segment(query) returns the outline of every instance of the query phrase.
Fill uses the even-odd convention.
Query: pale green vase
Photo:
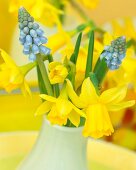
[[[39,136],[35,145],[31,152],[18,168],[18,170],[88,170],[87,165],[87,151],[86,153],[87,145],[87,139],[82,136],[82,127],[76,128],[67,127],[53,126],[45,119],[44,119],[42,128],[41,129]],[[27,143],[27,138],[26,141]]]

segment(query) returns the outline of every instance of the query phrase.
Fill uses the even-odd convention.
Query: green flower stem
[[[133,39],[131,39],[127,41],[126,44],[126,48],[130,48],[132,46],[134,48],[135,54],[136,52],[136,41]]]
[[[91,26],[92,30],[94,30],[98,32],[103,34],[104,33],[106,32],[101,28],[97,26],[94,22],[94,21],[91,20],[89,16],[88,18],[88,16],[82,8],[82,7],[79,6],[78,3],[77,4],[75,0],[70,0],[70,2],[72,6],[73,7],[74,7],[81,17],[88,23],[90,23],[90,28]]]
[[[90,19],[85,13],[82,8],[78,5],[78,2],[77,4],[75,0],[70,0],[70,2],[72,6],[73,7],[74,7],[83,19],[87,21],[87,20],[91,20]]]
[[[36,66],[36,62],[31,62],[33,63],[28,63],[28,64],[21,66],[20,65],[21,72],[25,75]]]
[[[68,31],[68,34],[72,37],[76,35],[78,33],[83,31],[88,27],[89,27],[93,30],[95,30],[95,27],[93,21],[89,21],[83,24],[78,25],[76,28],[70,31]]]
[[[94,30],[97,32],[101,33],[102,34],[106,33],[104,32],[106,31],[101,28],[96,26]]]
[[[94,72],[98,81],[98,85],[100,86],[100,84],[101,84],[109,69],[108,68],[104,58],[102,60],[99,58],[96,64],[93,72]]]
[[[21,66],[20,65],[21,72],[25,75],[35,67],[36,67],[37,63],[38,62],[32,62],[25,65]],[[43,61],[47,60],[49,58],[46,56],[41,57],[43,58]]]
[[[38,64],[37,67],[37,72],[38,82],[40,93],[41,94],[47,94],[47,91],[43,80]],[[44,101],[44,100],[43,99],[43,101]]]
[[[135,41],[132,39],[131,39],[127,41],[126,44],[126,48],[129,48],[134,45]]]
[[[49,63],[54,61],[53,60],[53,59],[52,55],[47,55],[47,56]]]
[[[58,84],[54,84],[53,87],[55,92],[55,96],[58,97],[60,94],[59,84],[57,83]]]
[[[68,76],[67,77],[71,82],[73,86],[74,88],[75,86],[74,87],[75,83],[75,80],[76,68],[75,64],[73,62],[69,61],[68,64],[70,70]]]
[[[50,83],[46,69],[44,63],[40,54],[37,54],[37,63],[39,67],[43,80],[45,86],[48,94],[49,95],[53,96],[53,92],[52,87]]]

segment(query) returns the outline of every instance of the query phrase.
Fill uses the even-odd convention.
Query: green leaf
[[[75,65],[77,60],[78,55],[81,42],[82,35],[82,31],[78,36],[75,47],[73,54],[71,56],[70,61],[74,63]]]
[[[100,86],[100,85],[105,77],[109,69],[108,68],[104,58],[102,60],[99,58],[96,64],[93,72],[94,72],[97,78],[99,86]]]
[[[86,24],[82,24],[80,25],[76,28],[78,32],[82,31],[88,26]]]
[[[94,31],[91,31],[90,34],[89,44],[88,49],[87,61],[86,68],[85,77],[89,77],[89,73],[92,72],[92,67],[93,57],[94,43]]]
[[[85,125],[85,123],[86,119],[84,117],[80,117],[80,123],[79,127],[81,127]]]
[[[99,85],[98,80],[95,73],[91,72],[90,75],[90,79],[92,82],[95,88],[98,95],[99,95],[100,91],[99,93]]]
[[[47,55],[49,63],[52,62],[53,62],[53,58],[52,55],[48,55],[48,57]]]
[[[91,72],[90,74],[90,78],[95,87],[98,87],[98,81],[96,76],[95,73]]]

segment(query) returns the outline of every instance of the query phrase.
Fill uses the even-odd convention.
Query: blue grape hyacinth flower
[[[50,53],[50,49],[44,46],[43,44],[47,43],[47,39],[44,35],[44,32],[40,27],[38,23],[34,22],[34,18],[30,15],[24,7],[21,7],[19,10],[18,15],[19,27],[20,31],[20,35],[19,39],[21,43],[24,47],[23,49],[23,53],[26,55],[29,55],[29,60],[34,61],[36,60],[36,55],[39,54],[48,55]]]
[[[123,59],[125,58],[126,54],[126,37],[124,36],[122,36],[111,42],[111,45],[107,46],[105,46],[104,50],[100,56],[100,60],[101,59],[105,58],[105,62],[106,62],[109,69],[111,70],[115,70],[119,68],[121,64]]]

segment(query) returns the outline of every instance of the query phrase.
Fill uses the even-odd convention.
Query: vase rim
[[[54,128],[64,131],[65,131],[69,132],[67,131],[71,132],[75,132],[82,131],[83,130],[83,126],[79,127],[70,127],[55,125],[51,125],[50,121],[48,120],[47,119],[45,115],[43,118],[45,123],[46,122],[49,126],[56,127]]]

